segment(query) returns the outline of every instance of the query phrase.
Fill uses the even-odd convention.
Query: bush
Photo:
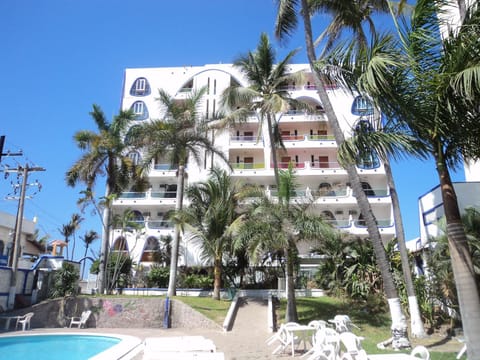
[[[77,285],[79,278],[79,272],[76,267],[72,264],[64,261],[62,264],[62,268],[54,272],[53,279],[53,288],[50,293],[50,297],[53,298],[59,297],[72,296],[77,294]]]
[[[146,277],[146,281],[147,287],[156,287],[163,288],[168,286],[169,278],[169,274],[170,268],[168,267],[162,267],[157,265],[153,265],[150,270],[147,274]]]

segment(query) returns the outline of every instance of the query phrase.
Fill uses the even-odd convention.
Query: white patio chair
[[[337,315],[332,319],[328,320],[329,322],[334,324],[335,328],[335,329],[338,333],[347,332],[351,332],[353,327],[359,329],[351,320],[348,315]]]
[[[351,332],[344,332],[339,335],[340,343],[340,348],[341,358],[347,360],[367,360],[367,354],[361,345],[361,341],[365,338],[358,336]]]
[[[414,357],[417,357],[423,360],[430,360],[430,354],[427,348],[423,346],[419,345],[419,346],[414,347],[411,352],[410,355]]]
[[[466,353],[467,349],[467,346],[468,345],[464,344],[460,351],[458,353],[456,357],[457,360],[461,359],[461,357]]]
[[[335,330],[331,328],[325,327],[326,328],[321,328],[314,334],[312,348],[301,357],[306,357],[308,356],[307,360],[313,360],[318,359],[321,357],[325,357],[329,360],[336,360],[338,356],[339,352],[339,334]]]
[[[70,323],[69,327],[71,328],[74,325],[78,327],[78,328],[82,328],[86,327],[86,323],[88,320],[92,312],[90,310],[87,310],[83,311],[80,317],[72,317]]]
[[[31,312],[17,318],[16,324],[15,328],[18,329],[21,324],[22,331],[24,331],[30,328],[30,319],[35,315],[33,314],[35,313]]]
[[[327,322],[323,320],[313,320],[308,323],[308,326],[310,326],[318,330],[321,328],[323,328],[327,327]]]

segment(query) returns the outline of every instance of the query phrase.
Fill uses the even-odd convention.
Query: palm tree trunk
[[[298,322],[298,315],[296,305],[294,282],[293,274],[294,270],[294,258],[292,249],[295,245],[293,241],[289,240],[287,246],[284,251],[285,251],[286,263],[286,294],[287,300],[286,315],[285,322]]]
[[[171,297],[176,295],[176,281],[177,275],[178,261],[180,238],[180,230],[179,226],[175,225],[171,254],[170,272],[168,289],[167,296]],[[185,169],[185,165],[179,165],[178,171],[177,182],[176,210],[177,211],[183,209],[183,202]]]
[[[99,271],[98,275],[99,281],[99,286],[98,290],[100,294],[104,294],[105,290],[108,288],[107,277],[107,266],[108,258],[109,242],[110,220],[110,205],[107,200],[107,204],[103,210],[102,224],[103,226],[102,239],[100,256]],[[110,187],[107,182],[105,193],[106,199],[108,199],[110,194]]]
[[[413,283],[407,248],[405,242],[405,234],[403,224],[403,220],[401,215],[399,199],[394,180],[393,175],[388,158],[384,158],[383,161],[392,203],[394,220],[396,230],[397,240],[405,282],[409,305],[411,332],[412,336],[418,338],[425,337],[426,333],[425,333],[420,311]]]
[[[366,222],[369,235],[372,242],[376,258],[376,261],[382,276],[384,289],[388,302],[392,320],[392,332],[402,332],[401,340],[396,343],[400,347],[410,347],[407,337],[407,332],[406,319],[402,312],[401,306],[390,269],[389,264],[379,230],[376,224],[376,220],[367,197],[362,188],[360,178],[357,172],[355,165],[347,165],[346,170],[360,210]],[[307,54],[311,69],[313,74],[319,97],[333,131],[337,145],[344,143],[344,135],[332,106],[330,100],[321,80],[321,75],[315,66],[316,58],[313,40],[309,6],[308,0],[301,0],[301,14],[303,19]]]
[[[436,158],[437,166],[437,170],[440,181],[441,191],[444,209],[447,225],[447,232],[448,242],[452,266],[461,312],[461,319],[467,347],[467,355],[468,359],[480,359],[480,300],[476,278],[464,228],[462,223],[456,195],[447,166],[441,155]]]
[[[276,149],[273,132],[272,117],[271,113],[267,113],[267,121],[268,133],[270,144],[272,160],[274,171],[275,181],[277,188],[277,192],[279,189],[280,183],[278,171],[278,163]]]
[[[86,246],[84,255],[83,260],[82,273],[82,277],[81,277],[83,280],[85,268],[86,262],[86,258],[88,250],[88,246]]]
[[[221,270],[222,262],[221,258],[215,257],[214,262],[214,287],[213,291],[212,298],[216,300],[220,300],[221,277]]]

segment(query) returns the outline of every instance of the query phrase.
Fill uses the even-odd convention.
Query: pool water
[[[17,360],[33,359],[38,360],[86,360],[106,350],[120,342],[120,338],[92,335],[60,335],[37,335],[0,337],[0,359]]]

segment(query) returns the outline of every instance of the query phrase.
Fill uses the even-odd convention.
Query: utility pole
[[[3,151],[5,142],[5,136],[4,135],[0,136],[0,162],[1,164],[2,156],[22,156],[23,154],[21,151],[16,153],[12,153],[9,151],[8,150],[5,154]]]
[[[38,171],[45,171],[45,169],[40,167],[29,167],[27,163],[24,168],[20,166],[16,169],[11,169],[3,170],[7,173],[16,172],[14,173],[20,174],[21,173],[23,177],[19,195],[19,201],[16,220],[14,241],[13,244],[13,255],[9,262],[11,264],[12,270],[10,281],[10,288],[7,306],[9,310],[13,309],[15,304],[17,271],[19,254],[21,246],[22,223],[23,221],[24,204],[26,196],[26,191],[29,172]],[[38,186],[40,185],[37,183],[32,184]]]

